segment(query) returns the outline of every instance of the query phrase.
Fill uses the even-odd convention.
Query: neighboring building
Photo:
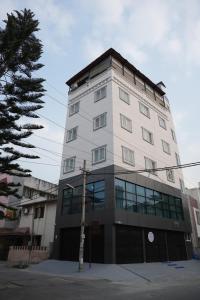
[[[188,199],[190,215],[192,227],[192,231],[191,238],[192,238],[193,250],[194,256],[198,256],[196,257],[200,258],[200,199],[199,194],[200,196],[199,189],[200,188],[193,188],[191,189],[187,189]]]
[[[83,164],[83,159],[87,160],[87,168],[91,173],[87,177],[85,260],[91,259],[96,262],[119,263],[172,260],[188,259],[191,254],[191,244],[186,238],[191,231],[187,201],[183,193],[184,189],[183,177],[181,169],[158,172],[153,169],[180,164],[179,154],[173,121],[168,101],[164,91],[164,86],[162,82],[155,84],[113,49],[109,49],[89,65],[67,81],[69,92],[68,112],[63,150],[63,156],[59,187],[59,195],[57,208],[54,257],[60,259],[77,260],[79,248],[81,198],[82,192],[82,177],[80,169]],[[132,172],[149,168],[150,172]]]
[[[6,218],[0,221],[0,259],[6,259],[7,257],[8,249],[10,245],[27,245],[30,240],[33,231],[33,244],[39,246],[46,246],[51,254],[52,245],[54,234],[57,197],[57,185],[34,177],[19,178],[11,176],[7,176],[3,175],[10,182],[19,182],[20,179],[21,186],[18,194],[23,198],[19,199],[12,196],[6,197],[0,197],[0,208],[5,214],[10,210],[6,207],[16,208],[15,218]]]

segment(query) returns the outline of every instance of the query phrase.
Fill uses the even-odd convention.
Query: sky
[[[40,71],[40,76],[46,80],[45,85],[46,93],[43,99],[45,103],[44,108],[39,111],[41,118],[36,122],[43,125],[44,129],[36,132],[31,140],[37,148],[34,149],[35,153],[39,154],[41,158],[33,162],[21,162],[23,166],[31,169],[33,176],[56,183],[59,178],[66,113],[68,87],[65,82],[103,52],[112,47],[128,60],[155,83],[162,80],[166,86],[166,94],[169,99],[174,119],[181,160],[182,163],[187,163],[200,161],[200,104],[198,90],[200,86],[200,1],[194,0],[83,0],[1,0],[0,20],[6,19],[6,14],[16,10],[31,9],[40,23],[40,30],[37,34],[43,44],[43,54],[40,62],[45,65]],[[184,169],[185,186],[190,187],[196,186],[200,180],[200,166]],[[4,26],[1,20],[0,26]]]

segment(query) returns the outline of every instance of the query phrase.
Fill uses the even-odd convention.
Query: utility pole
[[[31,223],[32,221],[31,231],[30,240],[29,249],[28,264],[29,266],[31,263],[31,255],[33,246],[34,230],[34,206],[33,204],[32,218]]]
[[[83,266],[84,248],[85,230],[85,208],[86,190],[86,178],[87,174],[86,167],[86,159],[85,161],[84,159],[82,172],[83,176],[83,187],[82,202],[81,219],[80,240],[79,257],[79,272],[83,270]]]

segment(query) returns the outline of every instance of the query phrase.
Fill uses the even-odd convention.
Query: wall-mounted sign
[[[149,232],[148,235],[148,239],[150,243],[151,241],[151,244],[154,240],[154,236],[153,232]]]

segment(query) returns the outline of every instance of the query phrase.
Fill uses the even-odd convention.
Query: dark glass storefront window
[[[115,181],[116,203],[116,207],[120,209],[124,209],[130,211],[138,212],[144,214],[153,215],[161,217],[174,219],[179,220],[183,220],[184,218],[183,214],[182,201],[181,199],[170,195],[165,194],[128,182],[116,178]]]
[[[86,185],[86,212],[88,212],[92,210],[97,210],[102,209],[104,208],[105,198],[105,183],[102,179],[102,181],[93,182]],[[78,186],[74,188],[75,189],[69,188],[63,190],[62,212],[62,214],[74,214],[79,213],[81,212],[82,194],[82,186]]]

